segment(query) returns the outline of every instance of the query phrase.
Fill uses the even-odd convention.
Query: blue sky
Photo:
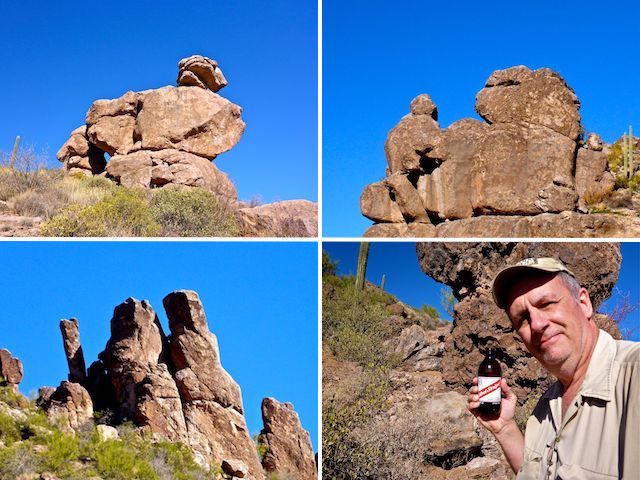
[[[640,3],[628,1],[598,2],[592,0],[563,2],[544,0],[535,3],[506,1],[480,2],[470,0],[453,2],[418,1],[384,2],[377,0],[323,0],[323,236],[359,237],[371,223],[359,211],[359,196],[365,186],[384,177],[386,162],[383,148],[388,132],[409,110],[410,101],[419,94],[428,92],[438,107],[440,124],[443,128],[464,117],[478,118],[474,111],[475,97],[492,71],[522,64],[532,68],[549,67],[559,72],[580,97],[582,121],[588,130],[600,133],[605,141],[615,141],[631,124],[640,133],[640,96],[637,91],[640,66],[633,58],[639,42],[637,20],[640,15]]]
[[[68,370],[59,329],[59,319],[77,317],[80,324],[80,335],[87,365],[95,360],[110,336],[110,322],[114,307],[130,297],[149,300],[168,333],[167,319],[161,299],[173,290],[188,289],[197,291],[204,306],[210,329],[218,338],[222,365],[241,387],[249,430],[253,435],[262,428],[260,405],[263,397],[272,396],[279,400],[292,402],[317,449],[318,374],[317,327],[317,243],[229,242],[0,242],[3,274],[0,278],[0,348],[6,348],[23,361],[25,375],[19,389],[26,394],[44,385],[56,385],[67,377]]]
[[[382,275],[385,274],[385,290],[393,294],[406,303],[418,308],[425,304],[430,305],[439,310],[442,318],[448,318],[440,303],[442,289],[444,285],[437,282],[420,270],[415,249],[415,243],[403,242],[373,242],[370,248],[366,279],[380,286]],[[618,281],[611,297],[601,306],[600,311],[609,312],[622,300],[621,296],[628,295],[630,303],[636,305],[635,312],[627,318],[622,327],[632,331],[630,339],[640,342],[640,288],[638,274],[640,270],[640,243],[628,243],[622,243],[622,263]],[[338,273],[342,275],[356,275],[359,242],[324,242],[323,249],[328,252],[334,261],[338,260]]]
[[[260,195],[265,202],[296,198],[317,199],[317,5],[315,0],[231,1],[178,2],[162,0],[63,1],[65,2],[25,1],[2,3],[0,38],[0,62],[4,72],[0,92],[0,150],[11,151],[16,134],[24,144],[33,144],[38,152],[48,148],[51,166],[60,166],[54,155],[73,129],[81,125],[92,102],[98,99],[119,97],[129,90],[143,90],[176,84],[178,60],[196,53],[216,59],[229,83],[219,94],[243,107],[243,117],[248,127],[238,145],[216,159],[216,163],[236,184],[241,200]]]

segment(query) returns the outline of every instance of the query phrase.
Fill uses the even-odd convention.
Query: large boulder
[[[46,400],[43,400],[43,408],[50,420],[55,423],[61,423],[64,428],[68,430],[77,430],[89,428],[93,425],[93,403],[89,394],[83,386],[77,383],[63,381],[58,388],[47,396]]]
[[[214,193],[219,197],[227,201],[234,202],[237,198],[237,190],[226,174],[222,172],[211,162],[205,158],[189,153],[173,149],[166,149],[157,151],[142,150],[124,155],[117,155],[111,158],[106,168],[107,176],[126,187],[143,187],[150,188],[163,186],[168,184],[181,185],[192,187],[201,187]]]
[[[267,473],[294,480],[312,480],[317,479],[317,470],[309,434],[301,425],[297,414],[290,403],[281,403],[272,398],[264,398],[262,404],[262,416],[264,425],[257,442],[266,449],[262,459],[262,465]]]
[[[580,117],[579,113],[580,103],[574,92],[559,74],[547,68],[543,68],[533,71],[524,66],[518,66],[493,72],[485,84],[485,88],[478,93],[476,99],[476,110],[480,116],[492,124],[499,123],[512,123],[533,124],[543,126],[575,141],[580,133]]]
[[[86,383],[86,368],[84,356],[80,341],[78,321],[75,317],[67,320],[61,320],[59,324],[63,339],[63,345],[69,369],[69,374],[68,378],[69,382],[76,383],[83,385]]]
[[[178,86],[196,86],[216,92],[228,84],[216,61],[200,55],[194,55],[183,59],[178,63],[179,70],[177,82]]]
[[[493,72],[476,98],[476,110],[485,121],[462,119],[443,129],[438,126],[436,106],[428,95],[420,95],[412,101],[409,112],[390,132],[385,145],[388,166],[385,179],[365,187],[360,199],[360,208],[363,215],[377,223],[364,234],[369,237],[414,236],[449,236],[449,231],[440,233],[437,229],[449,221],[465,221],[455,225],[455,236],[495,236],[482,234],[483,226],[495,230],[499,223],[502,236],[561,236],[625,236],[627,225],[634,219],[601,221],[572,218],[570,223],[556,217],[522,222],[502,220],[477,223],[470,220],[487,216],[527,218],[547,213],[564,215],[579,210],[587,213],[586,204],[605,197],[613,188],[613,178],[607,170],[606,152],[598,135],[589,135],[581,149],[579,102],[574,92],[558,74],[548,69],[532,70],[523,66]],[[436,228],[410,227],[418,223],[434,223]],[[506,231],[510,222],[516,231]]]
[[[546,242],[542,243],[421,243],[417,245],[418,260],[422,270],[437,281],[451,286],[458,302],[455,306],[453,327],[445,342],[445,350],[442,363],[444,381],[462,394],[467,391],[483,357],[481,351],[490,344],[498,349],[498,357],[504,368],[504,376],[508,379],[522,404],[532,392],[549,381],[547,374],[539,364],[526,350],[518,336],[513,332],[511,323],[505,313],[494,304],[491,295],[491,282],[500,269],[528,257],[552,256],[560,259],[576,275],[577,279],[589,292],[595,309],[610,295],[617,280],[621,259],[619,245],[610,243],[569,243]]]
[[[17,358],[12,356],[10,352],[6,349],[0,349],[0,386],[10,386],[17,390],[17,385],[22,381],[23,375],[23,366],[21,361]]]
[[[288,200],[257,206],[238,209],[238,216],[243,236],[266,237],[316,237],[318,233],[318,204],[307,200]]]

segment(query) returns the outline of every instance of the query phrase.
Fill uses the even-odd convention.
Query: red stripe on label
[[[489,385],[478,392],[479,398],[482,398],[492,392],[500,388],[500,383],[501,379],[499,378],[498,377],[497,381]]]

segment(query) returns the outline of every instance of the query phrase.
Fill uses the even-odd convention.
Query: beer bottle
[[[495,352],[493,348],[488,349],[485,357],[478,369],[478,393],[480,404],[477,410],[480,413],[488,415],[496,415],[500,413],[501,405],[501,389],[500,385],[501,379],[501,367],[499,363],[495,358]]]

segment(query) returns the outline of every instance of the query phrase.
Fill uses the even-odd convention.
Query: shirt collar
[[[583,397],[597,398],[609,402],[612,398],[613,384],[613,365],[616,352],[616,344],[614,339],[606,332],[600,329],[597,341],[587,369],[587,372],[579,393]],[[544,394],[542,398],[551,399],[562,396],[563,390],[562,384],[557,380]]]
[[[599,330],[598,339],[591,358],[584,381],[580,389],[580,394],[585,397],[597,398],[606,401],[612,400],[613,384],[613,369],[616,352],[616,344],[614,339],[608,333],[603,330]]]

